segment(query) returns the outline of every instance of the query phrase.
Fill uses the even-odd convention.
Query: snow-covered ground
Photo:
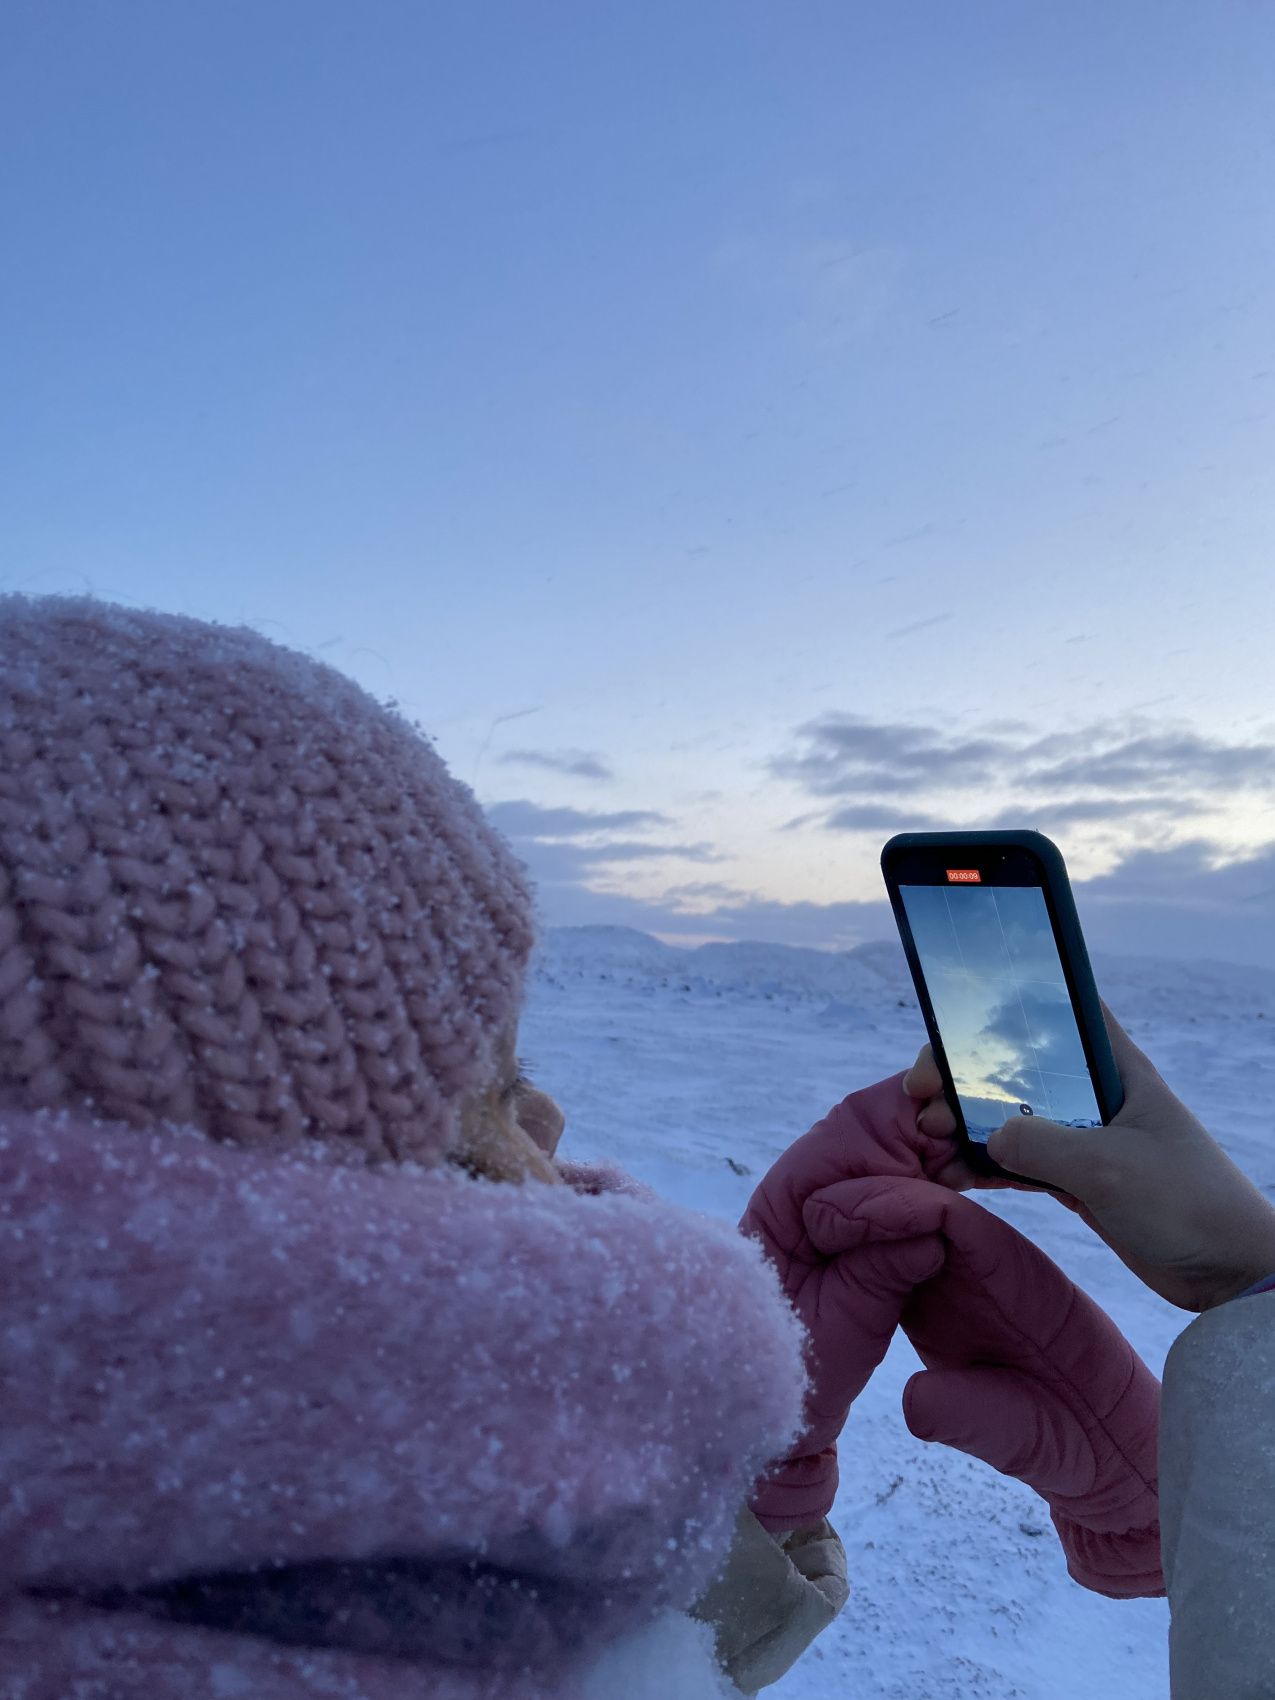
[[[536,1080],[559,1097],[569,1117],[564,1155],[614,1160],[673,1200],[720,1217],[737,1219],[757,1179],[782,1148],[849,1091],[908,1064],[924,1037],[901,952],[891,943],[837,955],[750,945],[677,950],[623,928],[552,931],[543,947],[523,1028],[522,1052]],[[779,1700],[1065,1700],[1089,1694],[1160,1700],[1167,1696],[1166,1610],[1162,1602],[1114,1603],[1087,1594],[1069,1581],[1042,1507],[1031,1492],[958,1455],[913,1441],[900,1418],[900,1392],[917,1361],[900,1338],[852,1413],[841,1447],[842,1485],[833,1516],[848,1549],[854,1593],[841,1619],[772,1693]],[[1259,1184],[1275,1196],[1275,972],[1221,965],[1098,958],[1095,967],[1103,995],[1173,1084]],[[1035,1239],[1104,1305],[1156,1370],[1186,1318],[1145,1290],[1073,1216],[1044,1197],[1001,1193],[983,1198]]]

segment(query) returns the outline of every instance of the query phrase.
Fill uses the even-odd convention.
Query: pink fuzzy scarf
[[[488,1185],[443,1172],[372,1173],[221,1148],[191,1134],[145,1134],[63,1118],[22,1116],[0,1125],[0,1700],[521,1700],[567,1700],[599,1647],[662,1610],[691,1603],[724,1558],[734,1514],[764,1462],[783,1451],[799,1424],[803,1387],[796,1327],[755,1249],[705,1221],[638,1197]]]

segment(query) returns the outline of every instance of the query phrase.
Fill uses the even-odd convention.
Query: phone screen
[[[959,872],[942,885],[901,884],[899,889],[970,1140],[982,1143],[1012,1115],[1040,1115],[1072,1127],[1101,1127],[1102,1119],[1043,891],[1038,886],[962,883]]]

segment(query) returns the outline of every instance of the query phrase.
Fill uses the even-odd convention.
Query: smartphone
[[[1123,1095],[1062,855],[1051,841],[1032,830],[903,834],[890,839],[882,853],[882,869],[932,1046],[968,1162],[980,1173],[1006,1175],[986,1151],[989,1136],[1011,1116],[1038,1115],[1072,1127],[1096,1128],[1109,1122],[1121,1106]]]

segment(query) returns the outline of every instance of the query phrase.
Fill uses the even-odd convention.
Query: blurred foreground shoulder
[[[1163,1566],[1171,1609],[1171,1689],[1173,1700],[1268,1700],[1275,1692],[1275,1403],[1275,1290],[1236,1299],[1201,1316],[1187,1328],[1169,1353],[1164,1380],[1160,1472]]]

